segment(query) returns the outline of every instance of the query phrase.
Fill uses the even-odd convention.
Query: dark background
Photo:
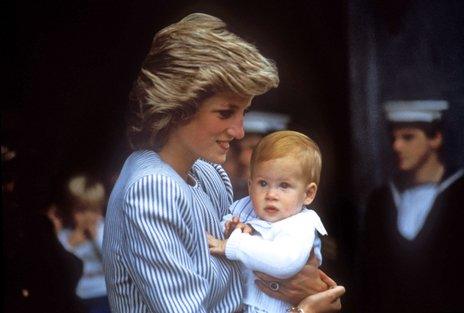
[[[434,1],[430,0],[260,1],[121,1],[95,0],[64,1],[50,0],[46,1],[16,1],[8,5],[4,19],[7,32],[6,64],[10,75],[2,108],[2,141],[14,146],[26,161],[31,176],[47,176],[53,188],[58,189],[64,177],[77,170],[90,170],[107,180],[118,170],[129,151],[125,139],[125,115],[128,92],[156,31],[194,12],[203,12],[222,18],[236,34],[256,44],[264,55],[275,60],[278,66],[281,82],[278,88],[254,99],[254,109],[271,110],[290,114],[293,120],[291,127],[305,132],[320,144],[324,160],[318,207],[329,232],[337,245],[336,254],[325,258],[324,268],[335,279],[349,288],[344,300],[344,312],[355,311],[354,301],[356,264],[354,260],[355,243],[366,197],[371,189],[383,181],[391,172],[387,134],[381,106],[384,100],[403,99],[447,99],[451,106],[445,125],[447,160],[456,165],[464,165],[464,1],[454,0]]]
[[[326,156],[343,154],[348,143],[340,138],[348,136],[347,101],[346,11],[342,0],[329,3],[324,1],[277,3],[246,1],[122,1],[93,0],[89,1],[59,1],[17,2],[14,6],[14,24],[15,34],[13,84],[3,119],[4,128],[17,144],[21,144],[42,154],[52,171],[66,171],[70,168],[94,168],[100,171],[119,166],[125,152],[124,118],[128,91],[156,31],[192,12],[205,12],[222,18],[233,31],[257,45],[263,54],[275,60],[278,64],[281,81],[279,88],[255,100],[255,108],[291,113],[296,127],[306,130],[321,143]],[[336,174],[343,178],[343,168]]]
[[[2,114],[2,130],[5,140],[17,148],[30,171],[30,176],[46,176],[51,190],[59,190],[67,176],[76,171],[85,170],[95,173],[109,182],[129,152],[125,136],[125,116],[128,92],[155,33],[160,29],[194,12],[202,12],[214,15],[224,20],[232,31],[256,45],[264,55],[277,62],[281,82],[278,88],[254,99],[253,108],[290,114],[292,119],[291,128],[305,132],[320,144],[324,159],[322,185],[318,198],[320,211],[331,234],[345,234],[354,239],[356,214],[350,209],[343,209],[339,217],[349,226],[346,230],[337,226],[337,219],[332,223],[329,217],[350,195],[349,183],[350,153],[348,78],[347,4],[343,1],[119,1],[100,0],[80,1],[52,1],[16,1],[11,7],[10,25],[13,29],[11,58],[12,72],[5,109]],[[345,284],[342,268],[346,261],[334,258],[334,269],[327,269],[333,278]],[[346,240],[349,247],[353,240]]]

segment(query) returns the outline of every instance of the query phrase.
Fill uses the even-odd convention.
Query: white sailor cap
[[[244,118],[244,128],[246,132],[253,133],[258,133],[265,134],[272,131],[281,130],[286,129],[290,119],[288,115],[277,113],[257,111],[251,111],[246,114]]]
[[[389,122],[424,122],[429,123],[441,120],[443,111],[448,109],[448,102],[444,100],[411,100],[407,101],[399,100],[389,101],[385,102],[384,106],[386,117]]]

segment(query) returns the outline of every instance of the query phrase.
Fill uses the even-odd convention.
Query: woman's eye
[[[218,111],[219,114],[221,119],[227,119],[231,117],[234,113],[234,111],[232,110],[222,110]]]
[[[267,182],[263,180],[259,180],[261,181],[258,181],[258,185],[262,187],[263,187],[267,186]]]

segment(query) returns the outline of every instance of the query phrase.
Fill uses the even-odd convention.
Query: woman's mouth
[[[228,150],[230,146],[230,142],[228,141],[217,141],[218,145],[224,150]]]

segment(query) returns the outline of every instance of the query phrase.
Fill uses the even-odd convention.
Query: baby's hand
[[[250,225],[240,222],[239,217],[235,216],[231,219],[232,220],[226,222],[225,225],[225,229],[224,234],[226,238],[229,238],[232,232],[236,229],[241,229],[242,233],[245,233],[252,234],[254,230]]]
[[[242,232],[243,233],[251,234],[255,231],[254,230],[249,224],[244,224],[246,223],[239,222],[235,227],[235,229],[240,229]]]
[[[231,234],[236,227],[240,222],[240,220],[238,216],[233,216],[231,220],[230,220],[225,223],[225,227],[224,234],[226,238],[229,238]]]
[[[209,250],[211,254],[216,255],[225,255],[225,251],[227,240],[221,240],[216,238],[209,234],[207,234],[207,238]]]

